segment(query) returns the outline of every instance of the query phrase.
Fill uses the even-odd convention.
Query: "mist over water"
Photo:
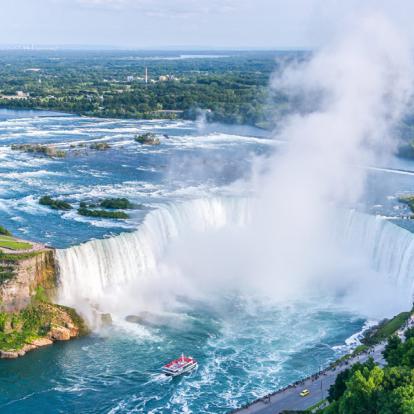
[[[257,162],[257,172],[243,184],[246,193],[255,194],[247,201],[234,200],[231,208],[225,203],[204,200],[187,205],[173,205],[149,216],[137,232],[120,236],[112,240],[96,241],[59,253],[62,272],[62,301],[85,309],[91,301],[101,309],[121,316],[142,311],[159,311],[171,308],[177,299],[183,296],[218,304],[228,293],[280,302],[315,296],[337,295],[343,299],[344,305],[370,316],[387,316],[410,303],[408,295],[399,302],[394,299],[401,293],[397,284],[390,280],[364,256],[343,243],[342,234],[334,231],[337,222],[343,219],[343,210],[353,207],[362,197],[366,181],[367,170],[362,168],[392,153],[395,143],[392,132],[410,104],[413,84],[412,60],[409,47],[399,33],[384,17],[376,15],[363,18],[346,33],[305,61],[287,67],[273,78],[271,87],[284,91],[297,106],[280,121],[274,139],[287,142],[274,156]],[[367,305],[365,294],[374,298]]]
[[[287,141],[284,151],[273,158],[267,174],[256,181],[257,199],[248,240],[248,251],[253,246],[260,246],[253,255],[262,266],[263,274],[270,274],[265,282],[275,282],[278,289],[286,289],[282,275],[289,275],[289,285],[294,285],[294,290],[318,282],[316,276],[326,272],[326,267],[331,265],[329,258],[334,256],[336,268],[349,261],[349,257],[336,250],[329,236],[331,223],[338,207],[353,206],[362,196],[366,180],[366,171],[360,167],[373,163],[376,158],[391,152],[396,143],[392,138],[392,132],[406,110],[411,98],[413,82],[412,62],[409,47],[388,21],[378,16],[371,16],[363,19],[344,36],[337,39],[306,62],[286,69],[274,79],[272,86],[307,104],[283,120],[276,137]]]
[[[111,154],[117,162],[107,165],[107,154],[56,161],[47,159],[38,169],[10,171],[18,181],[39,192],[31,198],[32,213],[15,210],[23,228],[31,234],[28,217],[43,221],[48,211],[39,212],[35,196],[53,189],[76,205],[87,192],[92,198],[127,196],[134,202],[151,204],[126,223],[131,232],[120,234],[112,222],[77,221],[66,213],[54,213],[52,224],[44,231],[53,231],[53,240],[82,240],[90,241],[56,251],[60,272],[60,302],[77,308],[95,330],[91,336],[30,353],[23,359],[0,366],[0,382],[7,384],[0,396],[0,409],[6,413],[50,411],[119,412],[223,413],[316,371],[348,350],[348,345],[368,323],[410,308],[413,290],[414,235],[382,218],[362,213],[357,208],[365,196],[368,170],[379,181],[385,177],[389,186],[411,188],[410,177],[366,169],[391,154],[395,145],[392,131],[411,101],[412,83],[410,49],[384,17],[372,16],[355,23],[349,31],[306,61],[291,65],[275,75],[271,86],[291,96],[292,113],[279,120],[274,136],[275,146],[251,133],[240,136],[234,128],[218,133],[213,126],[200,122],[198,132],[190,122],[122,121],[81,118],[30,121],[30,134],[46,135],[57,142],[54,127],[62,134],[62,145],[68,145],[68,135],[76,141],[108,139],[116,147]],[[184,352],[198,359],[199,369],[187,377],[170,380],[159,374],[160,365]],[[143,129],[171,135],[159,148],[135,147],[132,137]],[[2,137],[24,142],[27,121],[6,123]],[[27,164],[26,155],[3,151],[0,155],[6,162]],[[113,325],[101,325],[101,313],[111,313]],[[104,224],[116,230],[114,238],[97,226]],[[10,191],[17,197],[13,182],[7,181]],[[5,205],[8,212],[15,204],[14,199]],[[250,175],[251,164],[249,156],[256,158]],[[8,128],[17,128],[12,139]],[[48,173],[46,180],[33,178]],[[380,194],[384,198],[389,195],[388,189]],[[84,173],[94,173],[85,181]]]

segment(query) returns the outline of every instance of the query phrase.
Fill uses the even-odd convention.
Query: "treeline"
[[[146,60],[139,55],[111,52],[99,56],[94,53],[37,53],[31,54],[0,53],[0,97],[0,106],[16,108],[34,108],[63,111],[94,116],[132,118],[177,118],[195,119],[200,109],[208,110],[207,120],[241,124],[259,125],[269,120],[269,106],[285,104],[285,97],[276,95],[268,96],[268,85],[271,74],[285,59],[296,59],[302,55],[289,52],[277,54],[273,52],[246,52],[215,58],[165,60],[161,59]],[[27,99],[9,99],[19,91],[30,94]],[[146,66],[150,75],[149,84],[144,83],[143,77]]]
[[[363,364],[358,363],[338,375],[335,383],[330,389],[328,398],[330,405],[318,413],[325,414],[414,414],[414,328],[410,328],[405,333],[405,342],[396,335],[391,337],[383,353],[387,365],[383,368],[375,364],[372,359]]]

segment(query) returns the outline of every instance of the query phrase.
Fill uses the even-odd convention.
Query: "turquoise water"
[[[236,303],[213,309],[197,308],[173,314],[158,326],[124,330],[120,328],[36,351],[17,361],[0,361],[0,412],[5,413],[127,413],[131,412],[154,413],[225,413],[230,409],[309,374],[339,354],[333,347],[343,342],[351,333],[360,329],[364,321],[348,313],[318,308],[313,303],[249,309],[245,304]],[[160,366],[184,351],[191,353],[199,362],[198,370],[184,377],[171,379],[160,374]]]
[[[186,296],[160,310],[153,310],[146,323],[138,325],[114,318],[114,326],[104,328],[87,337],[35,351],[18,360],[0,362],[0,413],[223,413],[307,375],[341,355],[347,348],[345,340],[363,328],[366,318],[339,306],[337,298],[317,297],[276,303],[224,292],[221,296],[196,301]],[[180,121],[144,121],[83,118],[61,114],[0,111],[0,222],[20,236],[48,243],[59,248],[69,247],[91,239],[108,237],[136,229],[148,213],[167,203],[215,196],[238,195],[237,181],[250,175],[256,159],[270,154],[280,146],[266,137],[264,132],[250,128],[235,128]],[[38,204],[38,198],[46,194],[68,200],[77,206],[80,201],[93,201],[103,197],[127,197],[143,206],[125,222],[79,217],[75,211],[65,212],[52,211]],[[408,191],[412,189],[411,162],[400,163],[394,160],[391,168],[403,168],[408,174],[379,171],[370,173],[366,209],[388,215],[396,214],[395,189]],[[52,143],[63,149],[70,149],[70,144],[106,141],[113,147],[108,151],[71,151],[67,158],[56,161],[10,150],[11,143]],[[182,378],[166,378],[160,374],[160,366],[183,353],[193,355],[199,362],[198,370]],[[159,147],[140,146],[133,141],[134,134],[150,131],[168,135]],[[120,300],[114,291],[113,301]]]

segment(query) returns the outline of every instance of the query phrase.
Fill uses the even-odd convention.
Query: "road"
[[[347,363],[342,363],[334,369],[326,370],[315,379],[307,379],[301,384],[284,389],[262,399],[255,401],[247,407],[232,411],[232,413],[243,414],[278,414],[286,410],[305,410],[326,398],[328,394],[329,387],[334,383],[338,374],[357,362],[365,362],[371,356],[375,362],[383,366],[385,362],[382,355],[386,342],[383,342],[370,349],[370,351],[361,354],[348,360]],[[304,398],[299,395],[303,389],[308,389],[311,393]]]

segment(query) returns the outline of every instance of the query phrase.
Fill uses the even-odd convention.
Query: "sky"
[[[411,22],[414,11],[414,2],[410,0],[0,0],[0,45],[71,46],[86,46],[143,49],[205,48],[210,49],[234,48],[239,49],[271,49],[316,48],[336,32],[341,25],[349,23],[359,14],[374,11],[387,15],[414,41],[414,27]]]

